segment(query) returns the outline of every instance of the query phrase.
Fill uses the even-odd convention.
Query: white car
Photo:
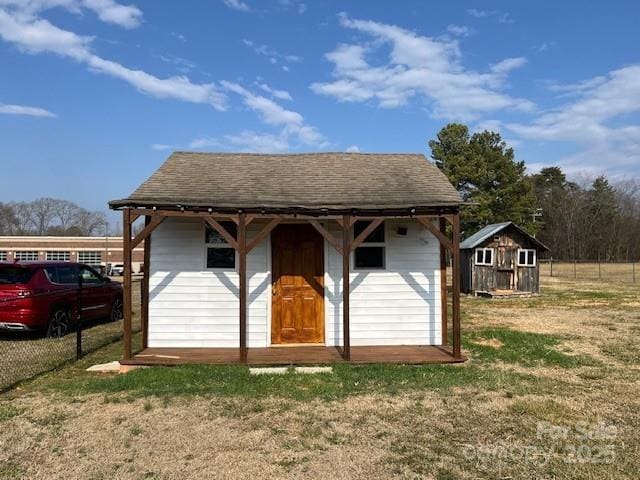
[[[115,265],[111,265],[109,272],[110,277],[111,276],[122,276],[124,273],[124,265],[122,264],[113,264]]]

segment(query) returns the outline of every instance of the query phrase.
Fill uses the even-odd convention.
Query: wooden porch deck
[[[438,346],[351,346],[351,363],[362,364],[373,363],[422,364],[457,363],[466,361],[466,357],[455,358],[450,348]],[[122,365],[170,365],[193,364],[239,364],[239,349],[235,348],[145,348],[130,359],[120,360]],[[339,347],[309,346],[292,347],[248,348],[247,365],[311,365],[341,363],[346,363],[342,357]]]

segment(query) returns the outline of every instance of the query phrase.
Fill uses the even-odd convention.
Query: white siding
[[[239,327],[238,276],[235,271],[206,270],[205,263],[204,224],[198,219],[169,218],[152,233],[150,271],[149,334],[148,341],[149,347],[237,347],[239,343]],[[269,337],[267,326],[271,277],[267,267],[267,242],[263,241],[250,252],[247,259],[248,290],[248,347],[266,347]],[[260,227],[257,221],[250,225],[251,234]]]
[[[237,272],[206,270],[205,263],[204,227],[200,220],[169,218],[153,232],[151,244],[149,327],[149,347],[237,347],[239,342],[238,309],[238,277]],[[399,221],[386,222],[386,269],[382,271],[351,271],[351,345],[395,345],[440,344],[440,286],[438,241],[413,220]],[[248,257],[248,347],[264,347],[270,345],[270,315],[271,301],[270,242],[265,240],[251,251]],[[325,332],[327,345],[342,345],[342,295],[341,291],[342,261],[337,252],[325,243]],[[395,234],[397,226],[408,226],[408,236],[400,237]],[[250,226],[250,236],[262,226],[255,220]],[[340,237],[340,230],[331,221],[333,235]]]
[[[425,345],[441,343],[439,241],[414,220],[394,220],[385,222],[386,252],[386,269],[365,271],[352,270],[350,276],[350,327],[351,345]],[[328,256],[325,266],[325,317],[327,345],[341,345],[343,332],[342,319],[342,257],[330,246],[326,251]],[[408,227],[407,236],[402,237],[395,234],[398,226]],[[331,229],[334,236],[341,238],[340,229],[336,227]]]

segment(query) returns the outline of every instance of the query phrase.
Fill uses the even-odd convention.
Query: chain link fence
[[[105,319],[93,321],[82,322],[81,327],[60,338],[46,338],[43,333],[29,332],[31,333],[4,332],[0,334],[0,391],[7,389],[19,382],[56,368],[67,362],[75,361],[85,354],[122,339],[123,321],[119,320],[114,322]],[[133,293],[132,297],[133,303],[132,327],[134,333],[139,332],[141,328],[140,317],[140,282],[135,280],[132,285]]]
[[[540,276],[564,278],[579,280],[633,283],[640,283],[640,262],[604,262],[579,260],[573,261],[563,261],[545,260],[540,262]]]

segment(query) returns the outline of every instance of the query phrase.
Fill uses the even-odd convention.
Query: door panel
[[[311,225],[285,224],[275,228],[272,234],[272,262],[273,280],[272,291],[273,295],[272,308],[272,344],[291,343],[324,343],[324,298],[323,277],[324,273],[323,238]]]

